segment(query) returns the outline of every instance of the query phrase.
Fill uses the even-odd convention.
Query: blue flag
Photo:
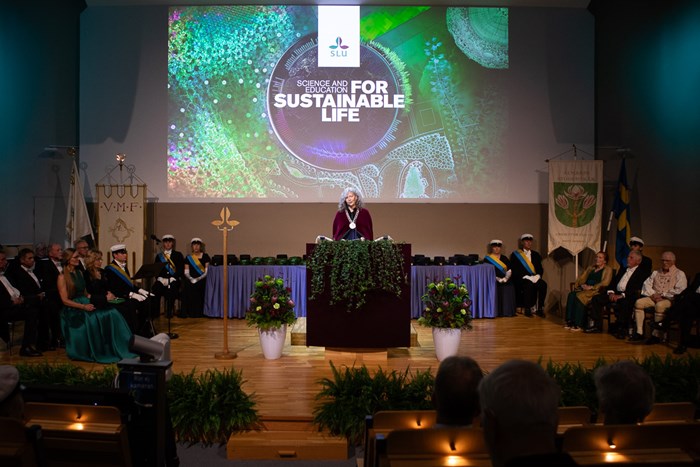
[[[629,194],[629,187],[627,182],[625,160],[623,159],[619,175],[618,184],[612,208],[614,215],[617,220],[616,243],[615,255],[617,261],[622,267],[626,267],[627,263],[627,259],[630,249],[629,243],[631,234],[630,221]]]

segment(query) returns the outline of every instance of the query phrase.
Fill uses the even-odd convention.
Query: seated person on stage
[[[34,307],[39,310],[39,314],[37,326],[37,347],[39,351],[56,350],[56,343],[52,344],[49,337],[49,314],[50,310],[46,300],[46,293],[41,282],[39,273],[36,267],[34,252],[28,248],[23,248],[18,253],[17,258],[18,264],[8,275],[11,282],[20,292],[27,306]]]
[[[615,329],[608,329],[619,339],[627,338],[627,331],[632,318],[633,306],[640,293],[643,282],[648,276],[640,266],[642,255],[637,251],[630,251],[627,257],[627,267],[620,269],[606,291],[595,295],[591,301],[591,317],[595,325],[583,331],[589,333],[601,333],[602,325],[603,308],[610,304],[614,304],[617,319]]]
[[[644,369],[634,362],[627,360],[623,360],[615,363],[597,368],[594,372],[594,380],[599,406],[600,415],[604,416],[604,425],[631,424],[641,423],[651,411],[654,403],[655,393],[653,382]]]
[[[502,245],[502,241],[498,239],[493,239],[489,244],[490,253],[483,258],[485,263],[493,265],[495,270],[497,284],[496,291],[496,304],[497,316],[503,316],[510,317],[515,316],[515,289],[511,280],[512,272],[510,261],[506,256],[501,254]]]
[[[137,312],[136,328],[132,328],[132,332],[146,337],[152,337],[152,333],[150,329],[146,330],[143,326],[149,317],[152,299],[149,298],[152,294],[135,284],[132,280],[127,264],[128,255],[126,245],[122,244],[115,244],[110,249],[113,259],[111,263],[104,269],[104,275],[107,280],[107,288],[115,297],[125,299],[124,307],[130,306],[136,308]]]
[[[479,397],[481,408],[481,422],[484,438],[494,467],[513,466],[557,466],[561,467],[577,465],[568,454],[559,452],[557,445],[558,408],[561,391],[556,382],[536,363],[522,360],[510,360],[483,377],[479,387]]]
[[[343,192],[340,198],[338,210],[333,221],[333,236],[334,240],[373,240],[373,232],[372,219],[368,210],[363,207],[362,195],[356,188],[346,188]]]
[[[690,337],[693,323],[700,318],[700,272],[695,277],[690,286],[688,287],[675,298],[670,308],[666,310],[664,318],[659,322],[655,324],[654,328],[662,332],[667,332],[672,322],[678,322],[680,330],[679,344],[674,351],[675,354],[682,354],[686,352]]]
[[[478,386],[483,377],[483,373],[477,362],[470,357],[458,356],[451,356],[441,362],[435,377],[433,400],[437,415],[436,427],[458,426],[469,427],[473,425],[474,418],[478,416],[480,411],[479,407]]]
[[[166,263],[152,288],[152,292],[157,298],[157,303],[160,303],[160,298],[165,296],[165,313],[167,318],[173,318],[175,300],[180,297],[180,290],[181,282],[184,272],[184,256],[180,252],[175,250],[175,238],[172,234],[167,234],[162,237],[163,251],[156,256],[154,262],[157,263]],[[152,317],[156,317],[156,312],[159,316],[159,308],[156,306],[156,310],[152,310]]]
[[[658,322],[662,320],[666,311],[671,305],[676,296],[687,288],[687,279],[685,273],[675,266],[676,258],[674,253],[667,251],[661,255],[662,267],[656,270],[647,278],[643,284],[641,292],[642,297],[635,302],[635,309],[636,333],[631,336],[630,341],[643,341],[645,308],[650,307],[655,308],[654,321]],[[660,331],[654,330],[651,337],[647,340],[646,344],[660,343]]]
[[[128,324],[131,331],[138,330],[139,326],[136,302],[132,300],[118,299],[109,289],[109,282],[102,267],[103,261],[103,255],[101,251],[97,250],[90,250],[85,257],[85,278],[87,291],[90,297],[90,302],[99,309],[114,307],[119,311]]]
[[[50,243],[47,252],[47,257],[37,262],[36,270],[46,295],[45,304],[47,312],[44,318],[48,319],[48,323],[39,323],[38,336],[39,347],[53,348],[64,347],[64,341],[61,334],[60,313],[63,306],[57,287],[57,280],[59,275],[62,271],[62,262],[63,249],[61,245],[57,243]]]
[[[652,271],[652,260],[648,257],[643,254],[644,241],[639,237],[634,236],[630,238],[629,245],[631,251],[638,251],[642,255],[642,259],[640,265],[641,269],[645,271],[648,277]]]
[[[203,315],[205,294],[206,278],[210,261],[209,255],[204,252],[202,238],[196,237],[191,239],[191,248],[192,252],[185,258],[184,271],[185,280],[182,301],[182,309],[179,316],[183,318],[190,317],[202,317]]]
[[[21,293],[10,281],[5,275],[8,264],[6,253],[0,250],[0,338],[5,344],[9,343],[9,326],[8,322],[19,321],[24,321],[24,333],[20,351],[20,356],[35,357],[44,355],[35,348],[37,340],[37,329],[39,317],[39,309],[37,305],[25,302],[24,298]]]
[[[533,235],[525,232],[520,238],[522,248],[513,252],[510,259],[513,272],[513,277],[516,293],[516,301],[518,305],[525,308],[525,316],[531,317],[535,312],[539,317],[544,317],[544,303],[547,292],[547,284],[542,278],[543,273],[542,260],[540,254],[532,249]]]
[[[133,358],[137,356],[131,353],[128,348],[132,333],[122,315],[114,308],[98,309],[92,304],[86,290],[84,275],[80,270],[80,261],[78,253],[74,249],[70,248],[64,251],[64,265],[63,272],[58,278],[58,288],[64,307],[61,313],[62,328],[66,343],[66,353],[70,359],[96,362],[101,363],[113,363],[125,358]]]
[[[586,327],[587,318],[585,310],[585,306],[591,301],[593,297],[610,284],[613,276],[613,272],[611,267],[607,265],[608,259],[608,253],[601,251],[596,254],[594,265],[588,268],[577,278],[573,291],[569,293],[567,300],[566,313],[566,324],[565,328],[575,331],[579,331]]]

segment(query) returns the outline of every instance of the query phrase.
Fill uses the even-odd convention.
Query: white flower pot
[[[282,356],[282,352],[286,337],[286,331],[287,325],[285,324],[278,328],[270,329],[266,331],[258,329],[259,333],[260,342],[265,359],[278,359]]]
[[[441,361],[450,356],[457,355],[461,337],[461,329],[443,328],[432,328],[434,342],[436,354],[438,361]]]

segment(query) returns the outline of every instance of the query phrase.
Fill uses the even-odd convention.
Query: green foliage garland
[[[330,287],[330,304],[346,303],[348,311],[360,309],[365,302],[366,293],[373,290],[380,290],[400,296],[402,284],[407,283],[407,276],[403,269],[403,257],[399,245],[387,240],[379,241],[325,241],[318,244],[308,262],[311,274],[311,282],[310,299],[315,299],[323,293],[326,287],[326,269],[328,268]]]

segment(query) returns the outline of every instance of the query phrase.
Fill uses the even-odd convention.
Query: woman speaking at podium
[[[333,224],[333,236],[334,240],[373,240],[373,234],[372,219],[368,210],[363,207],[362,196],[358,189],[347,187],[343,192],[340,198],[338,209]]]

